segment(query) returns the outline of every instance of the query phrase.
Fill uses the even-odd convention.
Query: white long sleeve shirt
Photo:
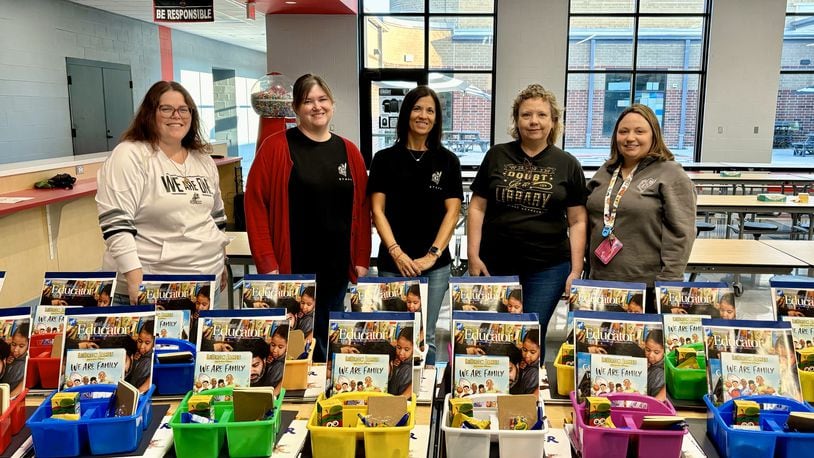
[[[118,271],[117,293],[127,294],[127,284],[122,274],[141,267],[145,274],[221,274],[224,266],[224,248],[230,241],[222,231],[226,222],[223,203],[220,192],[218,170],[210,156],[191,151],[183,165],[172,162],[165,153],[141,142],[122,142],[114,149],[97,174],[98,188],[96,198],[99,220],[106,245],[103,269]]]

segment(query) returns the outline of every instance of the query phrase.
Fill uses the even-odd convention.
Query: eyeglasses
[[[162,105],[158,107],[158,110],[164,118],[170,118],[177,112],[179,116],[183,118],[187,118],[191,116],[192,109],[186,106],[182,106],[175,108],[169,105]]]

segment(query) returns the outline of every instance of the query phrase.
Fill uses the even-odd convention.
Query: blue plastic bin
[[[157,338],[155,342],[153,377],[153,382],[156,388],[156,395],[182,395],[192,390],[194,381],[195,363],[196,350],[195,345],[188,341],[183,339],[165,338]],[[193,355],[193,360],[187,363],[162,363],[158,360],[157,355],[163,353],[176,351],[190,351]],[[173,348],[158,348],[163,345],[177,347],[177,349]]]
[[[761,431],[734,429],[732,425],[734,418],[734,401],[730,400],[716,407],[708,395],[704,395],[704,400],[708,408],[707,431],[715,444],[718,451],[723,457],[770,457],[787,458],[809,456],[814,448],[814,434],[808,433],[785,432],[784,428],[790,411],[814,412],[814,409],[807,404],[779,396],[743,396],[737,400],[752,400],[761,405],[760,420]],[[787,410],[766,409],[765,404],[771,404]]]
[[[100,398],[80,399],[81,418],[76,421],[51,419],[51,399],[55,393],[51,393],[39,406],[26,423],[31,431],[36,457],[67,457],[78,456],[82,454],[105,455],[130,452],[136,449],[141,442],[143,431],[149,426],[152,416],[152,405],[151,400],[155,385],[148,392],[140,396],[135,416],[112,417],[110,398]],[[115,384],[96,384],[70,388],[64,391],[86,393],[112,393],[117,389]]]

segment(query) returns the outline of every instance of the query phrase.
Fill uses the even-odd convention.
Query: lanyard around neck
[[[612,176],[605,196],[603,217],[604,227],[602,233],[603,237],[607,237],[612,233],[615,222],[619,204],[623,195],[624,195],[632,181],[633,176],[638,166],[638,162],[630,172],[623,182],[611,205],[613,190],[618,176],[621,171],[621,164],[612,172]]]

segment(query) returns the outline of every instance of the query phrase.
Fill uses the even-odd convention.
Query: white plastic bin
[[[498,442],[500,458],[536,457],[544,458],[544,446],[547,435],[547,427],[540,430],[515,431],[498,429],[496,408],[474,408],[474,416],[479,419],[489,419],[491,423],[491,430],[476,430],[457,428],[452,428],[449,424],[449,402],[450,394],[447,394],[444,400],[443,420],[442,427],[446,439],[446,454],[448,458],[490,458],[490,442]]]

